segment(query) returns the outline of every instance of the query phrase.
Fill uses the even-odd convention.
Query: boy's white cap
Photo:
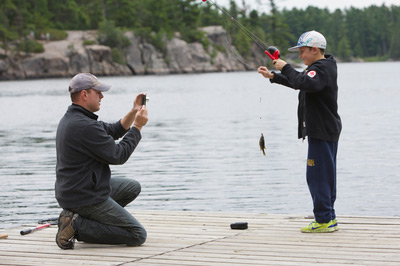
[[[315,47],[323,49],[326,49],[327,43],[325,37],[320,33],[314,30],[310,31],[309,31],[302,34],[299,39],[297,45],[288,49],[290,51],[294,51],[301,47]]]
[[[93,89],[103,92],[107,91],[112,87],[109,85],[105,84],[98,81],[97,77],[90,73],[80,73],[76,75],[71,79],[69,87],[69,91],[71,94],[82,90]]]

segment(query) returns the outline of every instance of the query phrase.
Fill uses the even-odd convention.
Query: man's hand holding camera
[[[143,103],[144,95],[146,94],[142,93],[137,95],[133,104],[133,107],[129,112],[121,121],[122,126],[127,130],[132,126],[132,125],[139,130],[143,129],[141,128],[146,125],[148,121],[148,112],[145,103]]]
[[[141,130],[141,128],[147,124],[148,120],[148,112],[146,106],[146,94],[142,93],[138,95],[137,96],[134,103],[134,108],[133,108],[136,113],[135,115],[134,126],[135,127],[140,130]]]

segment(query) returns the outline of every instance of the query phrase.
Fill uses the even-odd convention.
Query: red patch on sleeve
[[[313,71],[309,71],[307,74],[310,78],[314,78],[316,75],[317,74],[316,71],[312,70]]]

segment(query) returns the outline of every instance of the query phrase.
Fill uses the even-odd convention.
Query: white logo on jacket
[[[317,74],[316,71],[312,70],[313,71],[309,71],[307,74],[310,78],[314,78],[316,75]]]

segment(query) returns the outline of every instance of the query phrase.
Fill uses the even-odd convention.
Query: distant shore
[[[166,50],[164,54],[153,45],[136,36],[131,32],[124,33],[130,42],[129,46],[121,51],[123,55],[123,63],[118,63],[113,60],[113,50],[107,46],[96,44],[97,36],[97,31],[67,31],[68,35],[66,39],[58,41],[41,41],[45,52],[34,54],[27,54],[21,53],[15,54],[7,53],[4,49],[0,49],[0,80],[30,79],[64,77],[69,77],[80,72],[90,72],[99,76],[118,76],[164,74],[195,73],[241,71],[255,68],[264,62],[257,60],[255,56],[244,63],[242,59],[237,56],[236,48],[227,41],[226,31],[220,26],[210,26],[202,29],[206,34],[211,44],[206,50],[201,43],[187,43],[177,34],[171,39],[166,41]]]
[[[210,26],[202,29],[206,34],[211,44],[206,50],[201,43],[187,43],[177,34],[171,39],[166,41],[166,49],[163,53],[153,45],[136,36],[131,32],[124,33],[131,43],[127,48],[121,51],[123,55],[123,63],[118,63],[113,60],[113,50],[107,46],[96,44],[97,36],[97,31],[67,31],[68,36],[65,40],[55,41],[41,41],[45,52],[34,54],[26,54],[22,53],[12,54],[0,48],[0,80],[11,80],[70,77],[80,72],[89,72],[99,76],[120,76],[174,74],[241,71],[254,70],[260,65],[265,65],[269,60],[265,55],[260,56],[259,48],[253,47],[251,58],[242,59],[232,44],[227,42],[228,38],[226,31],[220,26]],[[302,66],[297,54],[289,53],[284,57],[287,61],[297,67]],[[369,58],[365,59],[353,58],[351,62],[363,62],[380,61],[381,58]]]

